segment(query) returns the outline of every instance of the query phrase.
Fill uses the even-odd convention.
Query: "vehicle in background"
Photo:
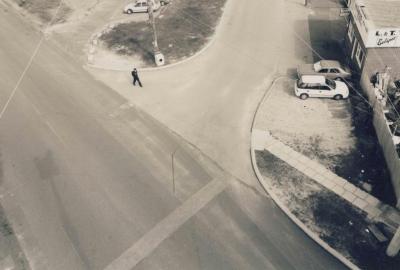
[[[349,96],[349,90],[347,86],[344,82],[331,80],[320,75],[302,75],[295,83],[295,95],[299,97],[304,100],[310,97],[331,98],[336,100],[340,100]]]
[[[147,0],[138,0],[134,2],[129,4],[124,7],[124,13],[130,14],[135,13],[148,12],[148,5]],[[161,5],[159,0],[150,0],[153,4],[153,11],[157,11],[160,7]]]
[[[326,78],[343,81],[351,78],[352,75],[350,69],[341,65],[338,61],[332,60],[322,60],[312,64],[308,64],[300,65],[297,70],[298,76],[300,78],[304,75],[321,75],[326,77]]]

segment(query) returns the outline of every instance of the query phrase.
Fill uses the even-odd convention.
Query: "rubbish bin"
[[[163,66],[165,63],[164,55],[160,52],[155,52],[154,57],[155,55],[155,61],[157,66]]]

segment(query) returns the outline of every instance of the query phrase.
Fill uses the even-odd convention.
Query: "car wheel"
[[[127,12],[127,14],[132,14],[133,12],[133,10],[132,9],[128,9]]]
[[[309,97],[308,94],[303,93],[303,94],[300,95],[300,99],[305,100]]]
[[[343,99],[343,96],[341,95],[336,95],[332,98],[335,100],[339,100]]]

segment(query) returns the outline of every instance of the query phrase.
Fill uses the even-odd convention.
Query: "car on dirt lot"
[[[340,100],[349,96],[349,90],[347,86],[344,82],[332,80],[320,75],[302,75],[295,83],[295,95],[299,97],[304,100],[310,97],[331,98],[336,100]]]
[[[300,65],[297,70],[298,76],[299,78],[304,75],[321,75],[326,77],[326,78],[343,81],[351,78],[352,75],[350,69],[341,65],[338,61],[332,60],[322,60],[312,64],[308,64]]]
[[[134,2],[129,4],[124,7],[124,13],[130,14],[135,13],[148,12],[148,5],[147,0],[137,0]],[[151,0],[153,5],[153,11],[157,11],[160,8],[161,4],[159,0]]]

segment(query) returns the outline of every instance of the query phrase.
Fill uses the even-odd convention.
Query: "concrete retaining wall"
[[[379,142],[383,151],[386,162],[390,172],[392,183],[397,200],[397,208],[400,208],[400,159],[398,155],[396,150],[396,146],[393,141],[393,137],[386,120],[384,113],[384,109],[381,103],[377,99],[368,74],[364,73],[361,78],[361,86],[364,90],[368,97],[370,103],[373,107],[373,124],[375,128]]]

